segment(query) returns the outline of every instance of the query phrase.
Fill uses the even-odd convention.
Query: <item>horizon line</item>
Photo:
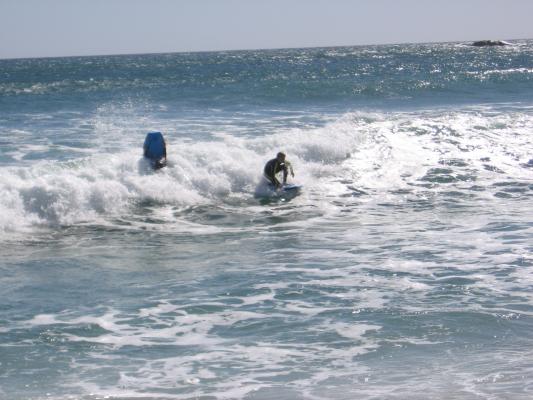
[[[167,51],[128,53],[105,53],[97,54],[52,56],[20,57],[10,57],[4,58],[0,57],[0,61],[25,60],[49,59],[68,58],[110,57],[133,56],[176,54],[190,54],[213,53],[238,52],[261,51],[271,51],[309,49],[340,48],[382,46],[405,45],[410,45],[417,44],[422,45],[473,42],[480,40],[499,40],[507,42],[510,41],[518,41],[533,40],[532,38],[514,38],[512,39],[488,39],[440,41],[424,42],[395,42],[368,44],[346,45],[307,46],[295,47],[276,47],[254,48],[229,49],[211,50]]]

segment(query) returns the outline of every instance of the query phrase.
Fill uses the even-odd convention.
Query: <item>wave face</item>
[[[504,193],[499,185],[509,180],[511,185],[525,185],[526,193],[531,172],[531,153],[529,133],[533,128],[533,120],[526,109],[497,114],[492,110],[473,109],[462,111],[403,112],[393,115],[378,113],[347,113],[334,120],[310,128],[288,127],[271,134],[235,137],[227,128],[200,140],[180,139],[178,134],[168,134],[169,166],[155,174],[140,155],[139,145],[143,138],[138,134],[136,145],[122,141],[118,149],[106,152],[105,146],[112,147],[112,143],[97,145],[79,158],[61,161],[44,159],[52,152],[61,155],[69,149],[52,150],[31,143],[5,154],[13,160],[1,170],[0,188],[4,195],[1,201],[0,232],[6,234],[38,227],[68,226],[82,223],[99,224],[114,224],[114,219],[136,219],[144,207],[156,204],[177,209],[202,205],[226,207],[233,205],[250,206],[250,196],[257,188],[264,162],[273,157],[280,148],[285,149],[296,168],[298,182],[306,186],[310,203],[321,202],[332,194],[343,196],[361,192],[386,194],[395,190],[407,193],[428,192],[436,194],[443,190],[466,190],[470,193]],[[120,139],[120,134],[113,134],[115,140]]]
[[[533,267],[533,141],[532,41],[520,41],[499,49],[476,48],[458,43],[260,51],[21,60],[0,60],[0,354],[0,398],[19,399],[212,399],[481,398],[525,399],[532,397]],[[261,190],[263,165],[282,149],[288,156],[302,191],[297,197],[267,196]],[[163,131],[168,145],[168,166],[154,173],[142,158],[142,144],[147,131]]]

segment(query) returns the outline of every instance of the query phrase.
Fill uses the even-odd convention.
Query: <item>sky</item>
[[[425,42],[468,41],[487,39],[509,40],[533,38],[533,0],[0,0],[0,58],[13,58],[150,53],[305,47],[346,46],[356,45]]]

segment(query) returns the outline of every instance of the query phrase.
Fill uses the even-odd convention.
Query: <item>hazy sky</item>
[[[0,58],[137,53],[327,46],[391,43],[533,38],[533,0],[108,0],[0,0]]]

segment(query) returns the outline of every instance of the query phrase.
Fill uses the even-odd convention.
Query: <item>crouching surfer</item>
[[[277,189],[282,188],[282,183],[278,180],[276,175],[281,172],[283,172],[283,186],[287,181],[287,177],[290,171],[291,176],[294,177],[294,172],[290,162],[286,160],[286,156],[283,152],[279,152],[275,158],[267,162],[264,168],[264,177]]]
[[[151,132],[146,135],[143,147],[143,153],[144,157],[148,159],[153,169],[159,169],[165,167],[167,162],[166,145],[165,141],[161,132]]]

